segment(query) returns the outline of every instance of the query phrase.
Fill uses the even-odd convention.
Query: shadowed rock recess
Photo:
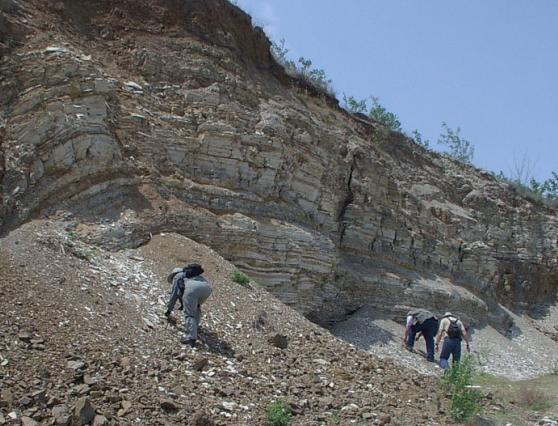
[[[544,303],[554,303],[558,286],[558,222],[555,211],[527,199],[480,170],[427,151],[397,133],[385,134],[376,124],[357,119],[340,109],[333,99],[286,75],[270,55],[268,39],[240,9],[222,0],[131,0],[57,1],[3,1],[0,28],[0,225],[6,233],[29,219],[60,213],[71,214],[80,224],[75,233],[81,240],[111,249],[138,247],[160,232],[176,232],[213,248],[282,300],[316,322],[326,324],[365,306],[388,317],[398,318],[410,305],[425,305],[436,311],[451,309],[477,325],[491,323],[504,333],[512,324],[500,304],[516,312],[544,312]]]

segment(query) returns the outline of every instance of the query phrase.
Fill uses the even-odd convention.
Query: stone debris
[[[17,401],[17,405],[24,407],[30,405],[33,401],[30,397],[26,396],[24,396]]]
[[[166,411],[177,411],[178,409],[178,407],[174,401],[170,399],[161,399],[160,404],[161,408]]]
[[[62,400],[57,397],[53,396],[54,397],[50,397],[47,402],[47,407],[52,407],[56,405],[60,405],[62,402]]]
[[[21,419],[21,426],[38,426],[39,424],[38,422],[31,418],[26,416],[22,416]]]
[[[31,340],[31,334],[27,332],[20,332],[19,334],[18,332],[18,337],[21,341],[26,342],[30,342]]]
[[[127,81],[129,82],[125,82],[123,86],[123,89],[130,92],[139,94],[143,93],[143,89],[142,86],[132,81]]]
[[[82,361],[68,361],[67,366],[68,369],[77,370],[81,370],[85,367],[85,363]]]
[[[119,417],[123,417],[127,415],[131,409],[132,408],[132,404],[131,402],[126,400],[122,400],[121,403],[121,408],[122,409],[118,410],[117,415]]]
[[[79,424],[84,425],[91,423],[95,416],[95,411],[91,403],[87,397],[81,397],[76,403],[74,409],[74,413],[76,420],[80,422]]]
[[[69,51],[68,49],[64,47],[50,46],[46,48],[45,48],[44,52],[48,54],[59,53],[68,53]]]
[[[201,371],[207,367],[209,362],[207,358],[203,357],[205,358],[200,358],[193,362],[192,367],[193,370],[196,371]]]
[[[275,334],[275,335],[269,338],[268,341],[270,344],[278,348],[282,349],[286,349],[288,345],[288,340],[287,336],[280,334]]]
[[[223,401],[222,404],[223,408],[228,411],[234,411],[237,406],[238,405],[234,402]]]
[[[108,419],[104,416],[100,415],[96,415],[93,420],[92,425],[93,426],[105,426],[109,424],[109,423]]]
[[[97,383],[97,379],[87,374],[86,373],[83,377],[83,381],[85,385],[93,385]]]
[[[213,426],[216,424],[206,412],[202,410],[197,410],[193,415],[191,419],[191,425],[194,426]]]
[[[71,419],[71,415],[70,415],[68,407],[65,405],[57,405],[57,406],[52,407],[51,414],[56,425],[67,425],[70,423]]]
[[[0,406],[10,408],[13,402],[13,393],[9,390],[11,389],[2,388],[4,389],[0,389]]]
[[[391,416],[389,415],[384,414],[380,416],[378,420],[378,424],[383,425],[391,423]]]

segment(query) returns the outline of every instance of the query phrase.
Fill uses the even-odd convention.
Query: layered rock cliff
[[[558,223],[556,211],[530,201],[482,171],[416,146],[401,134],[383,132],[378,125],[353,117],[338,107],[332,99],[285,75],[269,53],[269,42],[262,31],[252,26],[249,16],[224,0],[84,1],[4,1],[0,24],[0,168],[1,226],[7,232],[30,218],[61,214],[75,219],[77,236],[107,248],[138,247],[163,230],[176,232],[212,247],[287,303],[317,322],[325,323],[366,305],[388,316],[397,316],[410,306],[426,306],[436,311],[455,310],[474,323],[490,322],[504,331],[510,324],[501,305],[520,312],[555,302],[558,285]]]

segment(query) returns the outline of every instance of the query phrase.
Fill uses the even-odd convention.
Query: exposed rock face
[[[348,116],[325,98],[312,95],[307,88],[293,85],[271,59],[268,42],[261,30],[252,30],[249,16],[224,1],[37,1],[1,13],[0,34],[32,34],[9,48],[0,65],[0,155],[1,223],[4,230],[12,229],[30,217],[70,210],[81,223],[80,236],[111,248],[142,245],[152,232],[175,231],[213,247],[286,302],[320,322],[367,305],[397,316],[410,306],[425,305],[437,311],[452,309],[474,322],[490,321],[505,327],[506,319],[497,302],[519,310],[555,300],[558,283],[558,224],[556,212],[527,200],[483,172],[426,151],[395,133],[378,142],[376,126]]]

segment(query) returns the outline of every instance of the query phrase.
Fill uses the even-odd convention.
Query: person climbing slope
[[[430,362],[434,362],[434,338],[438,329],[438,319],[430,312],[423,309],[410,310],[407,314],[405,333],[403,343],[408,350],[412,351],[413,349],[417,333],[422,332],[425,341],[427,352],[427,360]]]
[[[171,317],[176,301],[180,298],[182,301],[185,321],[184,322],[185,335],[181,338],[181,343],[194,347],[198,336],[198,329],[201,317],[201,306],[208,298],[211,294],[212,290],[207,280],[201,275],[204,271],[201,265],[197,264],[190,264],[182,269],[176,267],[169,276],[169,280],[172,280],[172,285],[171,294],[165,314],[167,318]]]

